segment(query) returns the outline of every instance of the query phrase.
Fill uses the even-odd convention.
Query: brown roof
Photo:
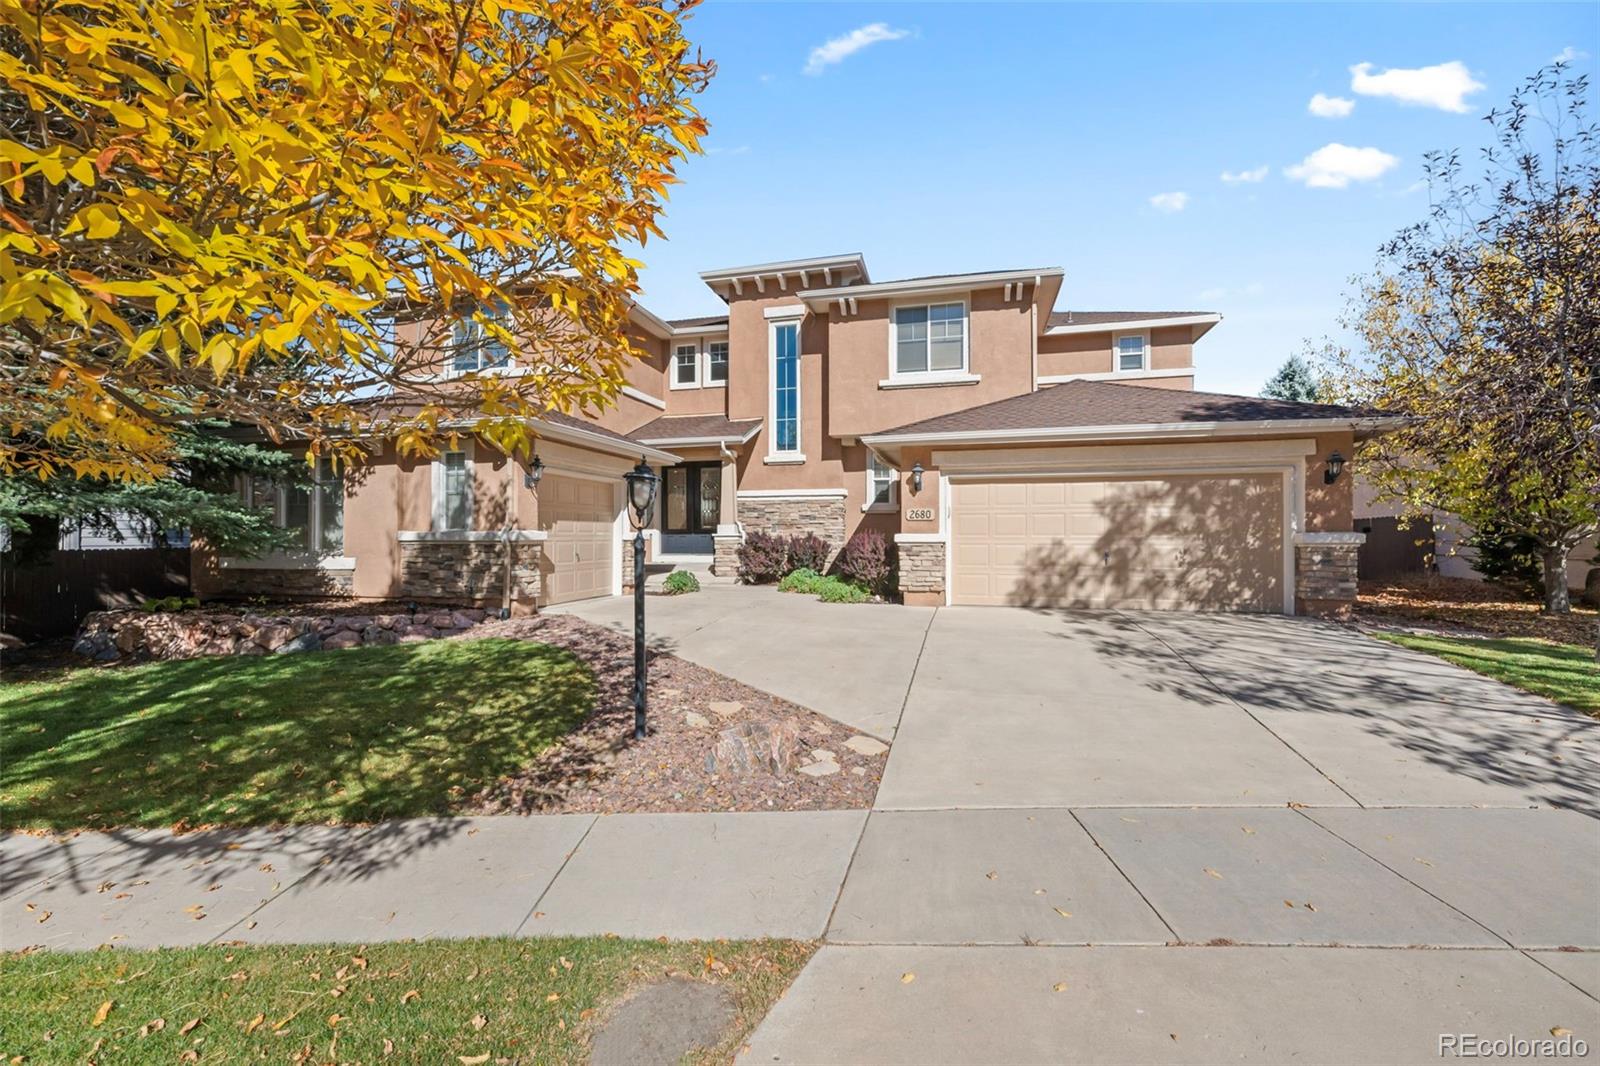
[[[709,438],[730,441],[741,441],[753,429],[761,424],[761,419],[731,420],[720,414],[681,416],[662,416],[633,431],[633,438],[644,443],[658,443],[679,440]]]
[[[644,443],[635,436],[625,435],[606,428],[596,423],[556,411],[551,410],[539,417],[550,423],[588,432],[624,443]]]
[[[706,316],[672,319],[666,320],[669,325],[675,328],[691,328],[722,325],[727,325],[730,317],[726,315]]]
[[[1075,325],[1091,325],[1170,318],[1216,314],[1209,311],[1074,311],[1050,312],[1047,323],[1048,327]]]
[[[886,430],[881,435],[908,435],[1104,426],[1358,418],[1375,417],[1379,412],[1335,405],[1315,404],[1108,382],[1075,381]]]

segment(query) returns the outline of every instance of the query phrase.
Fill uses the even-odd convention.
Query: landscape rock
[[[716,772],[748,774],[759,771],[780,775],[786,774],[798,749],[800,726],[792,719],[746,722],[721,730],[713,750],[707,757],[707,769]]]
[[[320,634],[316,632],[306,632],[286,642],[274,649],[274,654],[287,654],[299,652],[320,650],[323,646],[323,640]]]
[[[690,711],[685,714],[685,720],[686,724],[693,728],[706,728],[710,726],[710,720],[698,713]]]
[[[837,762],[822,760],[804,765],[798,768],[798,772],[807,776],[816,777],[826,776],[839,773],[841,769]]]
[[[99,661],[110,661],[118,659],[120,655],[115,642],[110,635],[103,632],[91,632],[80,636],[75,642],[72,649],[75,654]]]
[[[383,627],[376,622],[362,630],[362,637],[363,643],[371,645],[388,645],[397,643],[401,636],[392,629]]]
[[[875,756],[888,751],[888,746],[875,738],[864,735],[857,735],[844,742],[844,746],[857,753],[864,756]]]
[[[294,628],[286,624],[269,624],[259,629],[255,634],[255,641],[269,651],[274,651],[297,637]]]
[[[360,646],[363,640],[360,633],[347,630],[340,630],[325,638],[322,642],[323,649],[340,649]]]
[[[740,702],[726,701],[711,701],[708,705],[709,709],[720,718],[726,719],[735,717],[743,711],[743,706]]]

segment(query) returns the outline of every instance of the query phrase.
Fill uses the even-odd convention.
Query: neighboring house
[[[216,563],[196,582],[213,591],[508,601],[522,609],[622,590],[625,558],[621,474],[642,455],[664,476],[649,552],[658,561],[732,571],[741,539],[754,530],[819,534],[838,550],[857,529],[877,529],[897,545],[899,590],[908,603],[1208,608],[1293,613],[1342,611],[1355,596],[1350,477],[1337,477],[1338,462],[1384,421],[1351,409],[1194,392],[1194,347],[1221,319],[1212,312],[1054,312],[1063,277],[1058,267],[872,281],[860,254],[709,270],[700,277],[727,305],[726,315],[666,320],[636,306],[634,343],[642,352],[616,405],[591,422],[553,414],[535,423],[545,473],[536,490],[525,488],[525,467],[479,444],[429,463],[381,454],[355,483],[279,505],[286,522],[306,525],[308,549],[298,557]]]

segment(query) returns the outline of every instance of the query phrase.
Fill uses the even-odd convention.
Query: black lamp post
[[[651,521],[659,479],[641,456],[639,463],[624,476],[627,484],[630,519],[635,530],[633,557],[635,612],[635,678],[634,683],[635,739],[644,739],[646,735],[646,684],[647,672],[645,642],[645,571],[644,561],[645,545],[644,531]]]

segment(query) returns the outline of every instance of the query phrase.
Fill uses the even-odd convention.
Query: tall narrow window
[[[342,554],[344,547],[343,512],[344,490],[342,477],[335,471],[332,460],[328,458],[320,458],[317,465],[315,502],[316,522],[316,547],[321,551]]]
[[[728,379],[729,344],[725,341],[709,343],[707,347],[706,380],[707,384],[725,384]]]
[[[467,530],[471,528],[471,473],[467,454],[462,451],[451,451],[443,454],[440,461],[441,465],[439,488],[441,496],[435,507],[436,528],[442,530]]]
[[[693,344],[686,344],[675,347],[672,383],[674,387],[692,387],[698,384],[698,366],[699,354],[697,346]]]
[[[868,452],[868,502],[870,507],[884,507],[891,506],[896,502],[895,495],[897,476],[896,470],[883,464],[874,453]]]
[[[796,322],[774,323],[772,336],[773,352],[773,437],[771,449],[774,453],[797,453],[800,449],[800,403],[798,338],[800,325]]]

